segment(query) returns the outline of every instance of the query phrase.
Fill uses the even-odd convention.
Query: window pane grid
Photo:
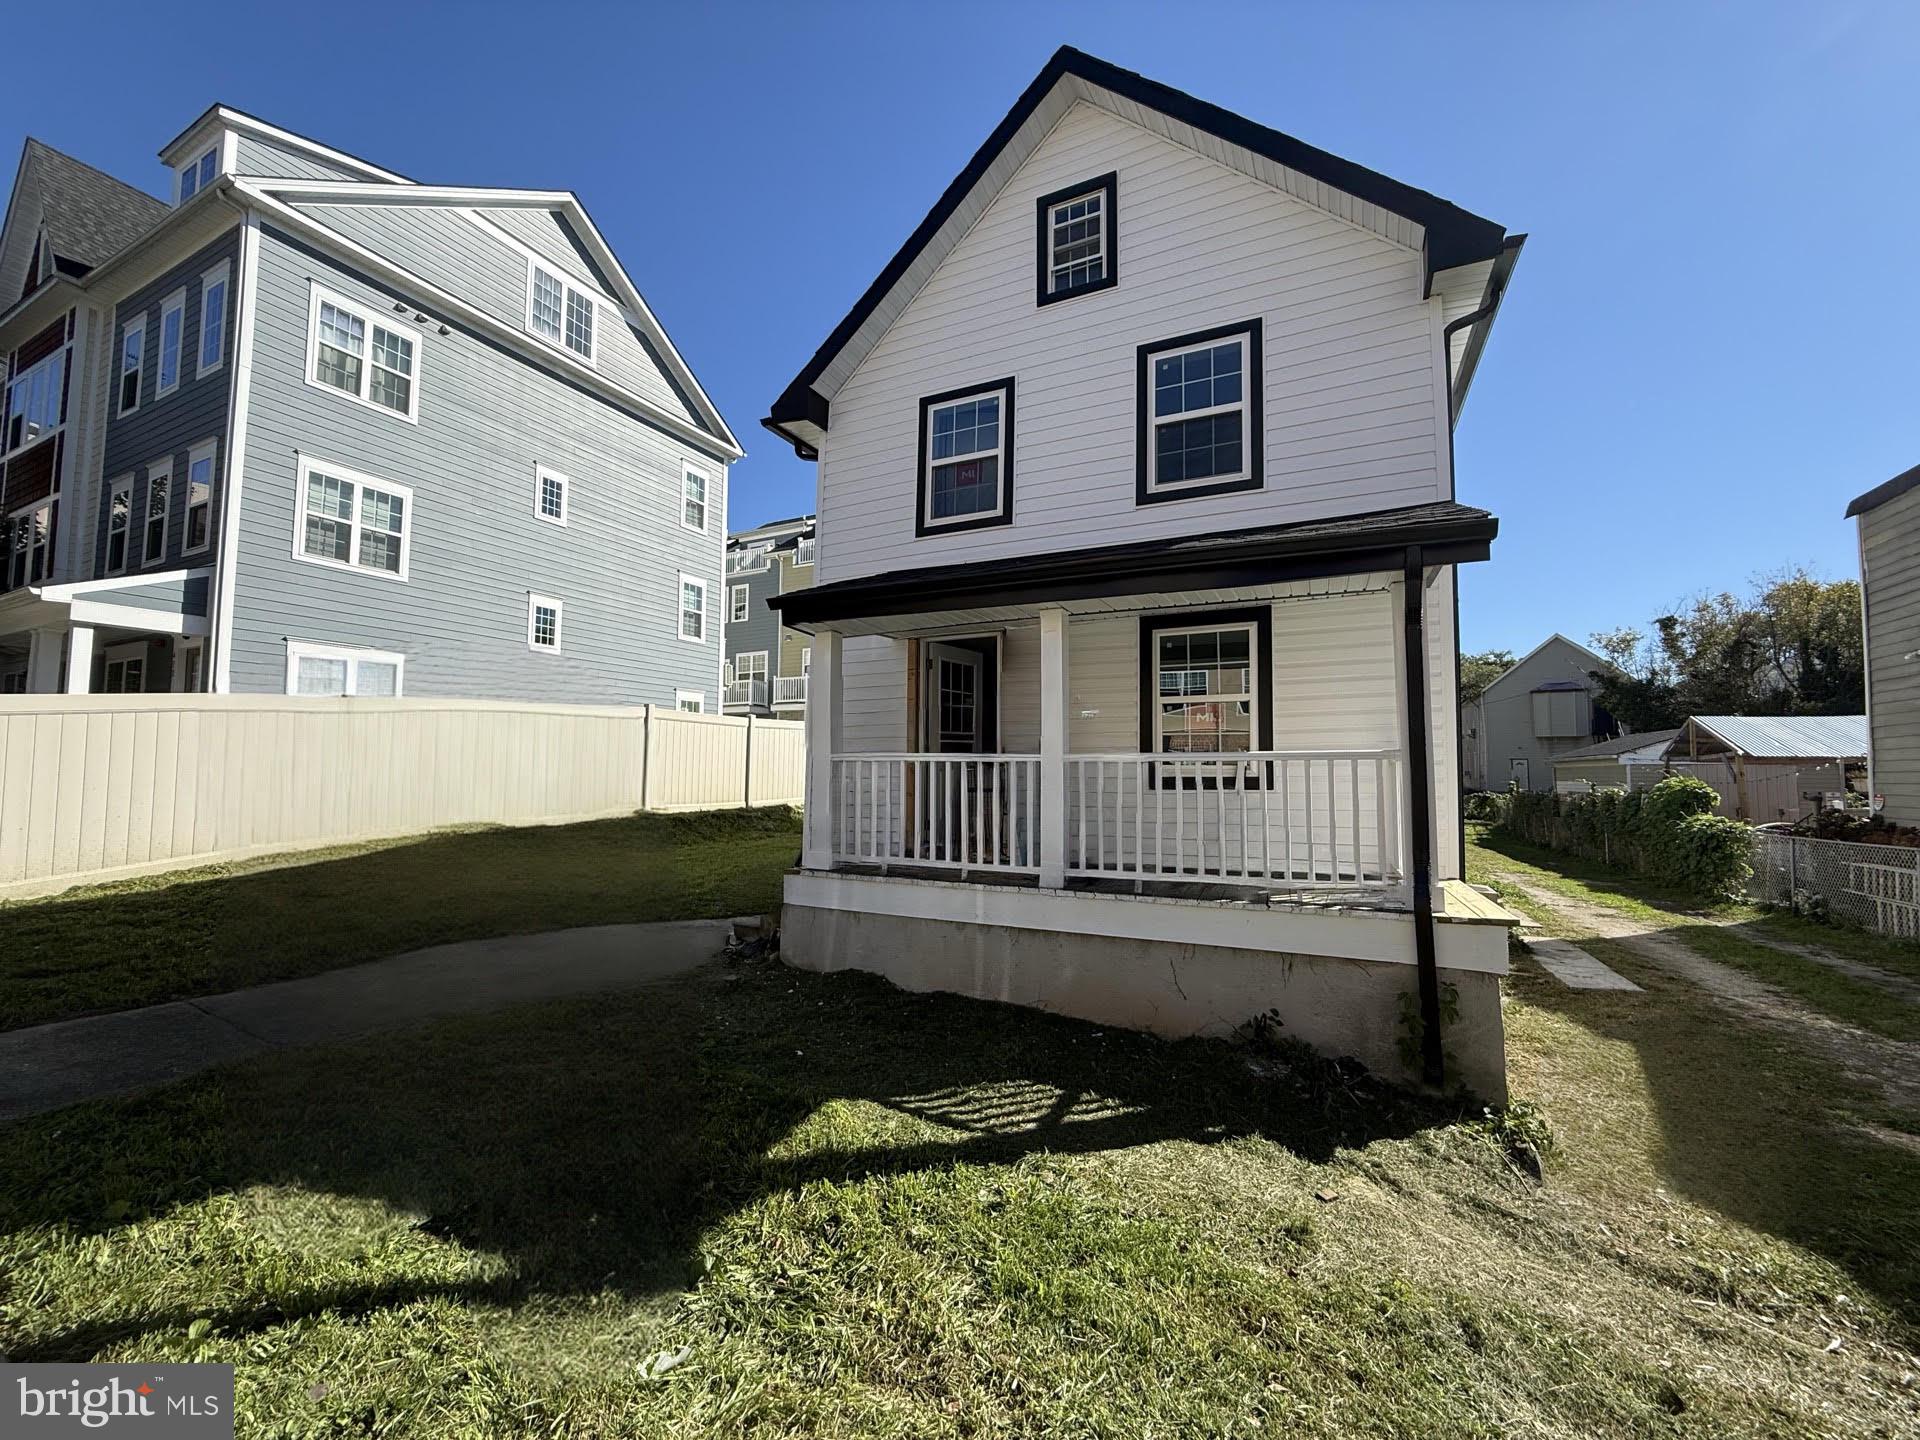
[[[328,562],[400,576],[404,565],[406,498],[402,495],[314,470],[308,473],[305,493],[301,554]]]
[[[202,331],[198,367],[203,370],[219,364],[222,358],[224,330],[224,313],[227,283],[224,279],[203,285],[202,296]]]
[[[1159,752],[1184,754],[1243,753],[1253,750],[1253,707],[1257,692],[1253,681],[1251,627],[1239,627],[1214,630],[1159,633],[1155,646],[1156,726]]]
[[[1001,470],[1002,404],[1000,396],[989,394],[935,407],[930,414],[930,452],[929,501],[932,520],[940,520],[995,513],[1001,508]]]
[[[536,268],[533,276],[532,320],[535,331],[559,342],[562,334],[563,287],[558,279],[547,272]]]
[[[536,603],[532,610],[531,636],[533,645],[542,648],[557,648],[559,641],[559,609],[554,606]]]
[[[582,294],[569,288],[566,293],[566,324],[565,343],[569,348],[586,357],[591,357],[593,348],[593,302]]]
[[[691,640],[704,640],[704,611],[705,589],[700,583],[684,580],[681,585],[680,614],[680,633],[683,638]]]
[[[1157,486],[1242,475],[1246,468],[1246,341],[1236,338],[1152,358],[1153,483]]]
[[[558,477],[551,475],[541,476],[540,511],[542,515],[556,520],[564,517],[564,484]]]
[[[1053,207],[1050,214],[1051,270],[1051,290],[1058,292],[1103,279],[1105,274],[1104,247],[1104,193],[1095,192]]]

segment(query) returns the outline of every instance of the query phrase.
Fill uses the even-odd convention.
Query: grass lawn
[[[1920,1007],[1890,995],[1885,988],[1758,942],[1812,947],[1908,979],[1920,980],[1920,946],[1745,903],[1707,906],[1681,892],[1670,891],[1579,858],[1564,855],[1477,827],[1469,827],[1468,876],[1485,884],[1500,872],[1524,876],[1530,883],[1577,900],[1601,904],[1660,929],[1709,958],[1741,969],[1838,1019],[1899,1040],[1920,1041]],[[1506,901],[1548,923],[1551,919],[1525,900],[1508,893]]]
[[[555,827],[467,829],[184,871],[72,891],[47,899],[0,903],[0,1030],[294,978],[424,946],[458,940],[595,924],[762,913],[777,906],[780,874],[799,852],[798,812],[782,809],[672,816],[646,815]]]
[[[9,1360],[198,1359],[238,1365],[241,1434],[463,1436],[1597,1436],[1899,1435],[1920,1422],[1912,1349],[1920,1316],[1920,1153],[1851,1125],[1856,1092],[1678,986],[1653,997],[1569,991],[1530,972],[1515,974],[1507,1011],[1516,1092],[1539,1105],[1561,1138],[1542,1184],[1514,1164],[1495,1124],[1282,1054],[1257,1071],[1244,1053],[1208,1041],[1174,1044],[954,997],[908,995],[859,975],[813,976],[765,963],[710,967],[639,993],[529,1008],[324,1052],[275,1055],[142,1097],[74,1108],[0,1130],[0,1342]]]

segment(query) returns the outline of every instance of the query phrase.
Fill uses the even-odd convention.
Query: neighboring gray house
[[[774,521],[730,536],[727,544],[725,709],[730,713],[798,718],[804,713],[811,653],[808,636],[782,625],[772,597],[812,586],[815,571],[816,529],[812,515]]]
[[[425,185],[218,105],[160,152],[173,182],[170,206],[29,139],[0,238],[0,342],[9,377],[0,494],[0,688],[37,692],[153,690],[440,696],[719,707],[727,470],[741,448],[572,193]]]
[[[1880,814],[1895,824],[1920,827],[1920,465],[1854,499],[1845,513],[1858,521],[1862,583],[1869,733],[1869,788]]]
[[[1545,792],[1554,789],[1554,761],[1557,756],[1588,747],[1619,729],[1610,716],[1592,702],[1591,672],[1615,670],[1606,658],[1556,633],[1490,683],[1477,701],[1462,705],[1463,780],[1466,790],[1519,788]]]
[[[1553,788],[1561,793],[1585,793],[1598,788],[1631,788],[1631,770],[1636,766],[1657,764],[1666,758],[1669,746],[1682,733],[1678,728],[1617,737],[1589,746],[1556,754],[1552,762]]]

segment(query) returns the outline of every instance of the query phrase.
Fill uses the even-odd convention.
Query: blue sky
[[[1847,499],[1920,460],[1920,85],[1920,5],[1602,5],[820,4],[385,8],[156,6],[90,8],[83,86],[67,66],[23,66],[9,78],[0,154],[16,155],[23,130],[157,193],[166,182],[153,152],[216,98],[424,180],[575,189],[751,453],[734,468],[734,525],[810,509],[814,474],[756,422],[1060,42],[1069,42],[1462,204],[1532,236],[1457,434],[1459,496],[1502,517],[1493,561],[1466,572],[1464,644],[1525,650],[1555,628],[1575,637],[1654,615],[1696,590],[1729,588],[1793,562],[1839,578],[1857,569]]]

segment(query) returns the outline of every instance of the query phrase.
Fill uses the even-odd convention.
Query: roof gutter
[[[1450,429],[1462,406],[1490,330],[1490,322],[1497,312],[1527,236],[1520,234],[1506,238],[1490,270],[1481,306],[1471,313],[1448,324],[1443,330],[1443,360],[1447,368],[1447,386]],[[1469,335],[1457,378],[1452,368],[1451,345],[1454,332],[1470,326],[1476,328]]]

